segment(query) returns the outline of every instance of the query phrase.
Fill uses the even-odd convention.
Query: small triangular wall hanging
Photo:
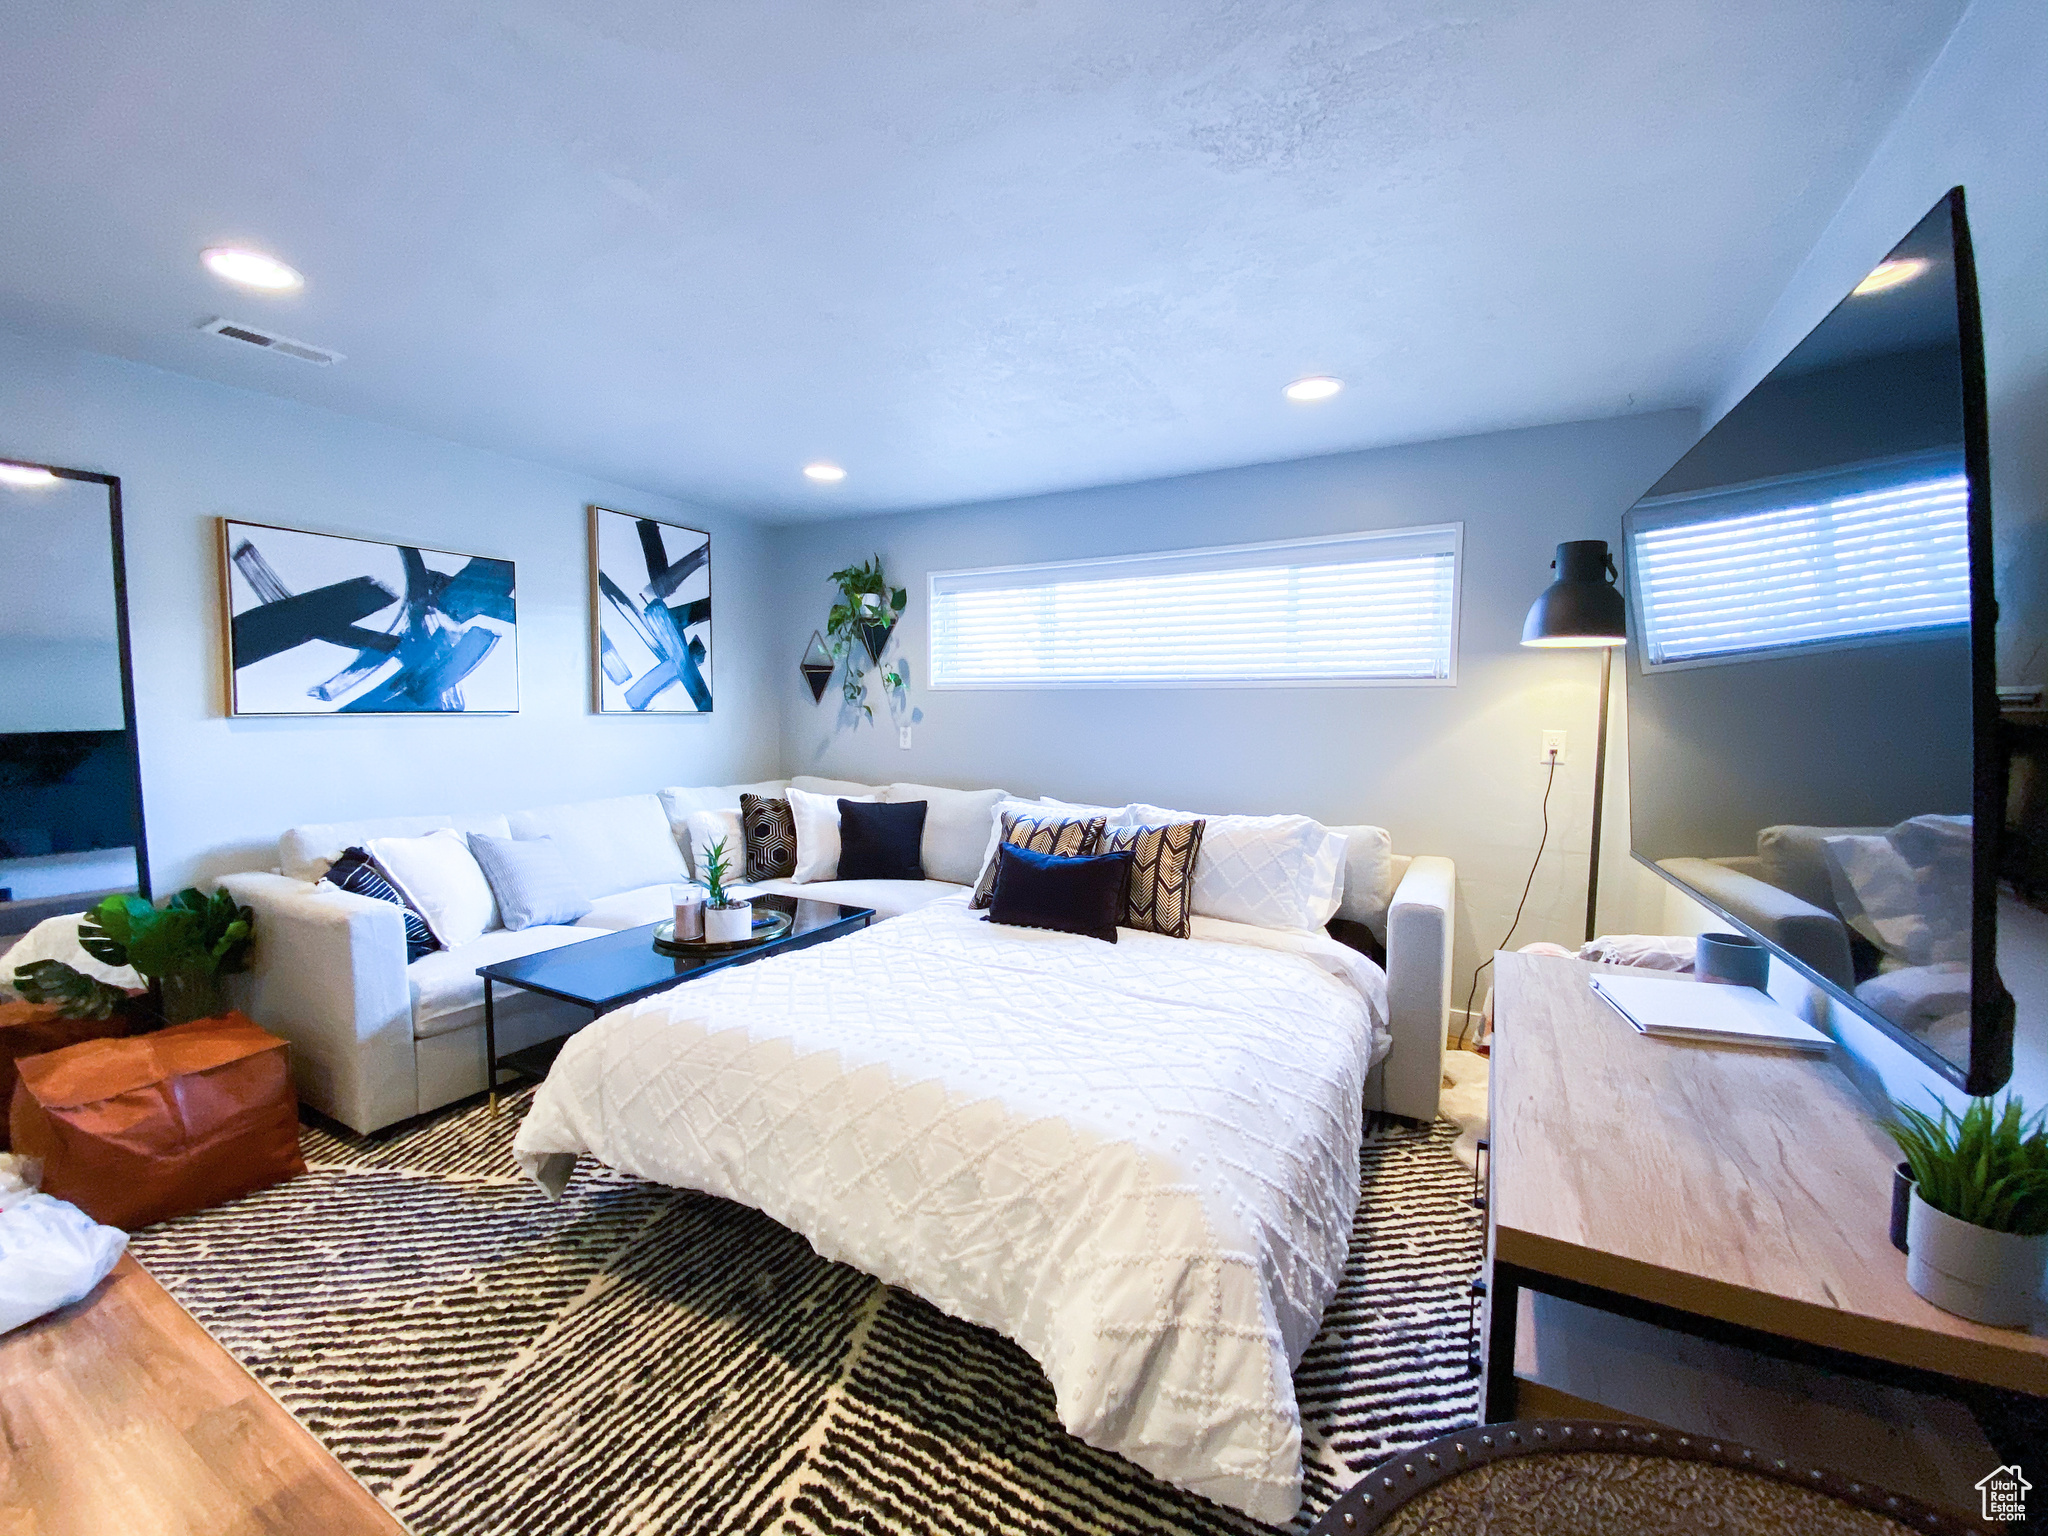
[[[815,630],[800,665],[800,669],[813,694],[814,702],[820,702],[835,668],[835,662],[821,634]]]

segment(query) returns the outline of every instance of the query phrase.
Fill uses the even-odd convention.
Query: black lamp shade
[[[1611,579],[1612,565],[1605,540],[1580,540],[1558,544],[1553,568],[1559,573],[1556,581],[1541,593],[1529,611],[1520,643],[1528,647],[1586,647],[1615,646],[1625,643],[1625,600]]]

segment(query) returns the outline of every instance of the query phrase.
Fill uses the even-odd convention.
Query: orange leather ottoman
[[[21,1061],[10,1113],[14,1150],[44,1160],[43,1191],[73,1203],[102,1223],[130,1230],[225,1201],[306,1171],[299,1145],[296,1101],[284,1043],[237,1012],[128,1038],[92,1040]]]
[[[24,1002],[0,1003],[0,1106],[10,1104],[17,1077],[16,1062],[21,1058],[47,1053],[87,1040],[128,1035],[131,1025],[126,1015],[118,1013],[107,1019],[71,1019],[62,1017],[54,1006]],[[0,1151],[8,1150],[10,1144],[8,1126],[0,1122]]]

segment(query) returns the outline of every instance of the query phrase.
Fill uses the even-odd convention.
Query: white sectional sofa
[[[692,811],[737,810],[741,793],[776,796],[790,787],[817,793],[928,800],[925,865],[958,880],[767,882],[740,888],[868,907],[885,919],[960,890],[973,877],[994,791],[965,792],[920,785],[873,786],[801,775],[749,784],[667,788],[657,792],[487,816],[415,816],[295,827],[281,838],[276,872],[225,875],[218,883],[257,913],[252,968],[233,982],[237,1007],[290,1042],[299,1093],[308,1105],[360,1132],[372,1132],[481,1092],[485,1086],[482,965],[662,920],[670,909],[669,887],[692,875],[685,819]],[[413,837],[444,827],[499,836],[553,838],[579,879],[592,910],[573,926],[491,927],[476,941],[407,962],[400,908],[317,882],[344,849],[381,837]],[[1448,858],[1396,856],[1380,828],[1336,828],[1351,835],[1342,917],[1365,924],[1386,947],[1393,1049],[1374,1075],[1373,1107],[1423,1121],[1435,1116],[1448,1011],[1455,870]],[[581,1009],[521,989],[500,989],[495,1004],[501,1053],[543,1039],[589,1017]]]

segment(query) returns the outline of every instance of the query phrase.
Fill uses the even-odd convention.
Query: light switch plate
[[[1566,750],[1567,734],[1564,730],[1547,730],[1542,733],[1542,752],[1538,761],[1547,767],[1554,756],[1560,764],[1566,759]]]

